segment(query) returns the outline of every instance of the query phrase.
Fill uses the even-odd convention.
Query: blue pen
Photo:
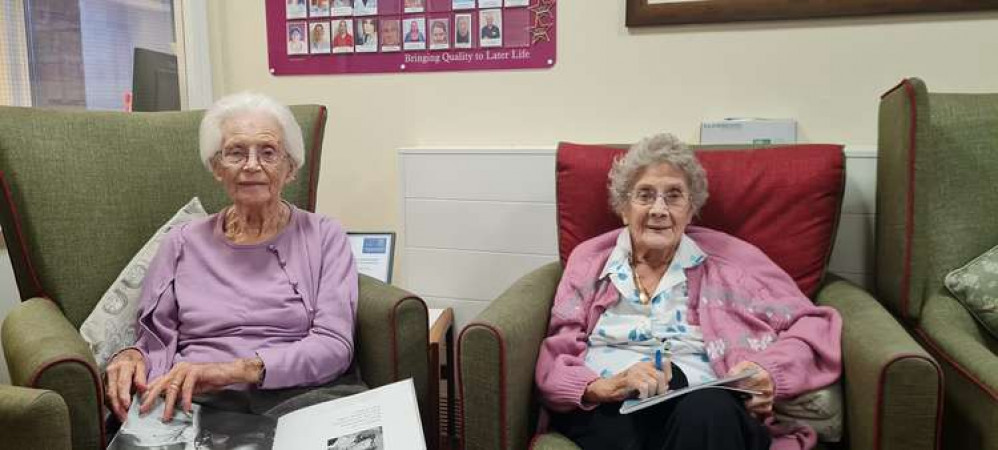
[[[655,357],[655,366],[656,370],[662,371],[663,370],[662,359],[662,352],[661,348],[657,349],[656,348]]]

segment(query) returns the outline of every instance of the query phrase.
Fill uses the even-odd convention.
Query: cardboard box
[[[791,144],[797,142],[796,133],[796,122],[792,119],[762,119],[752,118],[746,119],[731,118],[718,121],[705,122],[701,123],[700,144]]]

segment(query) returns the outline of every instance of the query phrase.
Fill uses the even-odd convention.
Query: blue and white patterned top
[[[656,349],[664,349],[663,356],[670,356],[673,362],[682,369],[691,385],[717,379],[709,363],[700,327],[690,325],[687,319],[688,293],[685,270],[703,263],[707,256],[692,239],[683,235],[669,268],[661,279],[648,305],[641,304],[630,264],[632,249],[629,231],[624,228],[599,278],[609,277],[620,294],[620,300],[602,313],[589,339],[585,360],[586,365],[604,378],[610,377],[641,361],[653,361]]]

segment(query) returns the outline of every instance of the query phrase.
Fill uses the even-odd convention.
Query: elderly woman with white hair
[[[133,388],[143,395],[140,410],[144,414],[165,397],[162,420],[171,420],[176,406],[190,412],[195,394],[235,391],[281,390],[283,399],[305,391],[285,388],[325,385],[353,374],[354,334],[358,292],[358,276],[346,234],[338,221],[299,209],[282,199],[282,189],[293,180],[303,163],[304,147],[301,129],[288,108],[263,95],[244,93],[222,98],[207,111],[200,126],[200,157],[233,203],[214,215],[171,229],[151,263],[142,288],[135,345],[116,354],[107,367],[106,397],[111,410],[123,423],[132,401]]]
[[[840,374],[841,319],[833,309],[813,305],[791,278],[757,248],[730,235],[689,224],[708,198],[706,174],[691,150],[672,135],[659,135],[640,141],[613,164],[610,174],[610,203],[625,226],[582,243],[570,255],[554,300],[547,337],[542,344],[536,368],[536,380],[543,402],[550,413],[549,425],[584,449],[788,449],[813,447],[816,440],[814,431],[803,425],[775,422],[772,403],[833,383]],[[728,390],[702,389],[627,415],[619,413],[623,400],[645,397],[747,371],[755,373],[737,384],[756,393],[745,399]]]

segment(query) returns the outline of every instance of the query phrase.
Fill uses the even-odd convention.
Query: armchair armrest
[[[938,441],[943,394],[942,373],[938,364],[908,333],[890,313],[869,294],[853,284],[836,277],[827,282],[818,293],[817,304],[834,307],[843,317],[842,353],[843,357],[843,376],[849,449],[936,449]]]
[[[69,410],[64,400],[56,392],[0,384],[0,436],[3,436],[3,445],[10,448],[71,449]]]
[[[13,385],[50,390],[61,396],[68,408],[73,449],[103,448],[105,443],[103,424],[103,399],[101,379],[92,354],[80,335],[52,300],[41,298],[34,298],[18,304],[9,314],[3,324],[1,337],[4,343],[4,351]]]
[[[407,378],[413,379],[421,412],[425,418],[437,405],[428,398],[429,362],[429,332],[427,307],[422,299],[404,290],[384,283],[364,275],[360,275],[356,338],[356,359],[359,363],[362,377],[369,386],[375,387]]]
[[[526,449],[537,419],[538,406],[534,393],[534,375],[537,356],[548,326],[551,306],[562,272],[561,264],[556,262],[544,266],[526,275],[495,300],[472,322],[461,331],[458,341],[458,398],[462,405],[460,412],[463,416],[463,447],[467,449]]]

